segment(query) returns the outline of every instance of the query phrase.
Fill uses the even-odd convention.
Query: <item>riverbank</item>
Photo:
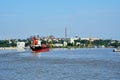
[[[0,47],[0,50],[10,50],[17,49],[17,47]]]

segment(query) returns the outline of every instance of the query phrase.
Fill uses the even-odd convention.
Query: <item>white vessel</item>
[[[113,52],[120,52],[120,47],[118,48],[113,49]]]

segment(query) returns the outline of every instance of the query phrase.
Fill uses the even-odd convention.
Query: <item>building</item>
[[[25,42],[17,42],[17,48],[24,49],[25,47]]]
[[[90,40],[91,39],[92,41],[96,40],[100,40],[100,38],[86,38],[81,38],[81,40]]]

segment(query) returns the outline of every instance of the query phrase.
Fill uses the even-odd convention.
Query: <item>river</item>
[[[120,52],[112,52],[113,49],[111,48],[92,48],[94,49],[87,48],[84,48],[80,49],[52,49],[48,52],[36,53],[32,53],[31,50],[22,51],[16,50],[0,50],[0,80],[120,80]]]

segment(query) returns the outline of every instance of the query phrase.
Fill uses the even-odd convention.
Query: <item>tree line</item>
[[[95,46],[99,46],[112,47],[119,47],[120,45],[120,41],[116,40],[95,40],[91,42],[92,47]],[[0,47],[16,47],[17,46],[17,42],[25,42],[25,46],[29,46],[31,43],[31,39],[19,39],[17,40],[0,40]],[[75,40],[74,43],[67,42],[67,46],[72,47],[88,47],[90,45],[90,41],[88,40],[83,40],[77,39],[79,40]],[[54,44],[58,43],[63,44],[64,42],[64,40],[54,41],[55,40],[48,42],[50,41],[47,41],[43,39],[41,39],[42,44]],[[78,43],[80,44],[77,44]]]

